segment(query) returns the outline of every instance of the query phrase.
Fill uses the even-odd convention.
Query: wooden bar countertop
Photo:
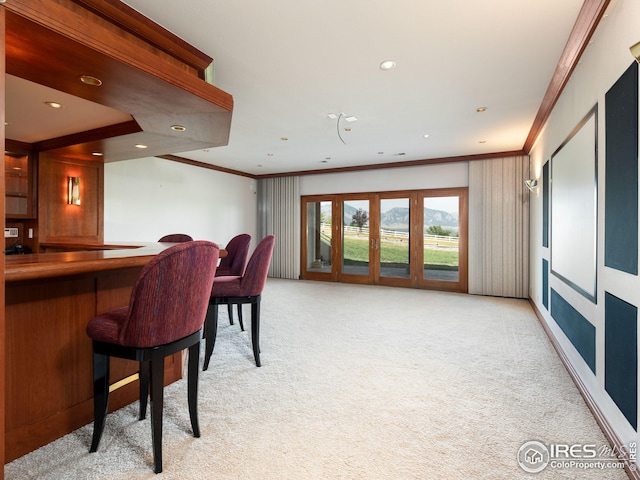
[[[129,243],[115,243],[100,245],[90,245],[48,244],[40,245],[46,248],[72,250],[74,251],[61,251],[46,253],[36,253],[21,255],[9,255],[5,257],[5,282],[10,282],[64,276],[133,267],[142,267],[156,255],[175,244],[171,243],[152,242],[148,243],[131,242]],[[220,249],[220,257],[224,257],[226,251]]]

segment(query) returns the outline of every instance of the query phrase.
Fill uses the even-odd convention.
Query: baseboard
[[[611,447],[620,451],[626,451],[626,446],[615,432],[603,414],[600,408],[575,369],[539,310],[532,299],[529,297],[529,302],[540,323],[557,353],[566,370],[569,374],[606,438],[609,442]],[[628,476],[632,480],[640,480],[640,474],[637,470],[637,465],[629,463],[629,459],[623,459],[624,469]]]

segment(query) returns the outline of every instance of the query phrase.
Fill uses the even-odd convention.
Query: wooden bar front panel
[[[132,285],[142,267],[135,267],[73,276],[11,282],[6,284],[6,402],[5,461],[9,462],[74,430],[93,421],[92,378],[92,352],[91,341],[84,332],[88,321],[99,313],[128,304]],[[112,392],[109,403],[111,412],[138,399],[138,381]],[[138,371],[138,363],[119,359],[112,359],[111,384]],[[181,354],[177,354],[165,363],[166,384],[181,378]]]

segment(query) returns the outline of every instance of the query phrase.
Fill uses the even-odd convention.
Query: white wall
[[[252,234],[254,247],[257,229],[257,207],[256,180],[158,158],[145,158],[105,164],[104,243],[112,241],[156,241],[165,234],[176,233],[187,233],[194,238],[214,241],[222,247],[236,234],[247,233]]]
[[[462,187],[468,187],[468,162],[455,162],[457,163],[398,168],[389,168],[374,170],[304,176],[300,177],[300,195],[304,195],[391,191],[402,190],[413,190],[439,188]]]
[[[550,273],[549,286],[555,290],[596,328],[596,375],[592,373],[582,358],[542,304],[542,259],[550,260],[550,250],[542,247],[542,189],[530,197],[531,212],[530,247],[530,295],[579,375],[608,421],[622,441],[626,443],[638,441],[638,435],[626,420],[604,389],[604,292],[608,291],[634,305],[640,305],[640,281],[638,277],[604,267],[604,231],[605,125],[604,121],[605,93],[634,61],[628,48],[640,40],[640,3],[636,0],[618,0],[612,2],[608,10],[608,16],[602,20],[593,38],[555,107],[541,136],[537,141],[531,154],[531,171],[537,178],[541,177],[542,167],[578,123],[594,105],[598,103],[598,207],[597,276],[598,280],[597,303],[591,302]]]

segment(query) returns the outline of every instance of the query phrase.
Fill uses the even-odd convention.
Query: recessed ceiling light
[[[281,137],[280,140],[284,141],[288,141],[288,138],[286,137]]]
[[[392,69],[396,67],[396,62],[391,60],[387,60],[382,62],[379,67],[382,70],[388,70]]]
[[[430,138],[430,134],[425,134],[422,136],[426,139]]]
[[[264,166],[262,164],[258,164],[257,166],[258,168],[262,168]]]
[[[266,155],[271,157],[275,155],[272,153],[266,153],[268,154]]]
[[[173,125],[169,128],[171,128],[171,130],[178,132],[182,132],[186,131],[186,127],[185,127],[181,125]]]
[[[487,109],[487,107],[479,107],[475,110],[479,113],[485,112]]]
[[[43,102],[50,107],[55,109],[59,109],[63,107],[63,105],[57,102],[51,101],[49,101]]]
[[[350,127],[346,127],[345,126],[344,131],[349,132],[353,131],[352,130]]]
[[[103,82],[99,79],[95,77],[88,75],[83,75],[79,77],[81,78],[80,79],[84,84],[92,86],[101,86]]]
[[[482,140],[477,143],[483,144],[486,143],[486,140]]]
[[[382,151],[377,152],[378,155],[382,155],[385,153]]]
[[[136,144],[135,147],[140,149],[144,149],[148,148],[148,146],[143,144]]]
[[[328,160],[321,160],[320,163],[326,163],[324,164],[328,163]]]
[[[95,156],[99,157],[103,156],[103,153],[101,152],[92,152],[92,155]]]

